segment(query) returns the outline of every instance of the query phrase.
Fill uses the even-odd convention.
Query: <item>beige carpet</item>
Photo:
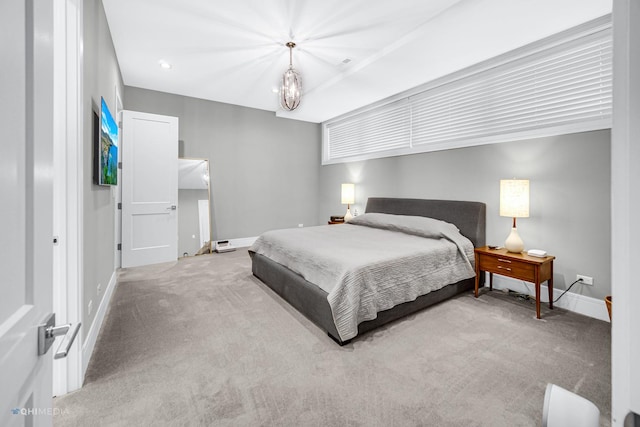
[[[191,425],[238,426],[540,426],[545,387],[550,381],[594,401],[601,411],[601,425],[610,426],[610,324],[558,309],[543,309],[543,320],[535,320],[535,306],[499,292],[483,292],[477,300],[469,292],[355,339],[351,344],[342,348],[250,274],[250,259],[245,249],[231,253],[200,256],[158,266],[123,270],[88,370],[83,389],[54,400],[61,413],[53,419],[56,426],[118,425],[123,426]]]

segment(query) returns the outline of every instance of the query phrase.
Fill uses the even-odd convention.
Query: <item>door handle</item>
[[[67,356],[70,349],[77,335],[82,322],[78,322],[75,326],[72,324],[67,324],[59,326],[55,326],[55,314],[51,313],[42,324],[38,325],[38,355],[42,355],[46,354],[57,336],[64,335],[62,342],[54,356],[55,359],[59,359]]]
[[[166,210],[176,210],[177,208],[177,206],[176,205],[172,205],[172,206],[166,208]]]

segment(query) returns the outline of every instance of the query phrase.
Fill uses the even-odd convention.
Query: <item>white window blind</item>
[[[360,155],[387,151],[406,147],[410,131],[410,112],[407,100],[402,101],[385,106],[355,119],[349,119],[333,123],[326,126],[328,137],[332,142],[329,147],[330,156],[334,158],[347,158]]]
[[[542,136],[606,128],[611,126],[612,90],[612,40],[610,28],[604,28],[585,36],[558,44],[549,42],[548,48],[537,46],[535,53],[520,55],[515,60],[501,61],[500,65],[467,75],[421,92],[417,91],[399,100],[323,124],[323,163],[332,163],[429,151]]]

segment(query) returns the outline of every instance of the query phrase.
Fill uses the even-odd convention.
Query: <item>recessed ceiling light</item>
[[[169,63],[165,61],[161,60],[162,61],[159,61],[160,66],[164,69],[171,69],[172,67],[173,66]]]

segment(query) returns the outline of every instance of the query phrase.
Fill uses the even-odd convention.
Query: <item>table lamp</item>
[[[500,180],[500,216],[509,217],[513,217],[513,224],[511,232],[507,238],[504,245],[508,252],[521,253],[524,249],[524,244],[518,233],[516,226],[516,218],[525,218],[529,217],[529,180],[522,180],[510,179],[510,180]]]
[[[344,217],[344,222],[348,221],[353,218],[353,217],[350,211],[350,204],[354,204],[355,194],[355,185],[351,183],[343,183],[341,191],[341,204],[347,204],[347,210]]]

